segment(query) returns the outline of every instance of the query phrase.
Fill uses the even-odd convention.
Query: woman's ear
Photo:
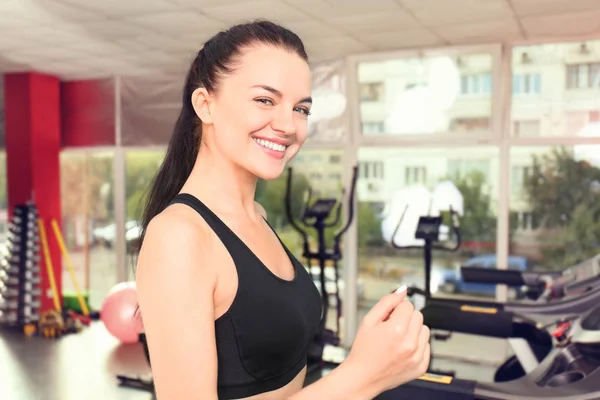
[[[197,88],[192,94],[192,99],[191,99],[193,107],[196,113],[202,122],[206,124],[212,124],[212,118],[210,110],[210,103],[212,98],[208,92],[205,88]]]

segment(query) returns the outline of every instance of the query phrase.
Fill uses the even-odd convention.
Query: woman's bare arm
[[[191,221],[188,214],[174,206],[154,219],[149,225],[139,257],[136,280],[138,300],[148,343],[157,399],[179,399],[184,400],[217,399],[217,359],[214,326],[214,305],[213,294],[217,277],[212,260],[211,239],[201,225]]]
[[[377,396],[380,392],[377,388],[371,385],[364,379],[359,366],[344,362],[339,366],[327,375],[288,398],[287,400],[311,400],[315,399],[324,400],[371,400]]]

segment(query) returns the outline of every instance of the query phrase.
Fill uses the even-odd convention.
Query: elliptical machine
[[[286,213],[291,226],[303,237],[303,251],[302,256],[306,258],[308,264],[309,272],[312,277],[312,261],[317,260],[319,264],[319,281],[323,310],[319,328],[308,354],[308,365],[307,372],[310,373],[325,367],[335,368],[340,362],[323,359],[323,353],[326,345],[339,346],[340,319],[342,315],[341,302],[339,291],[338,261],[342,258],[341,246],[340,242],[343,234],[347,231],[354,217],[354,211],[353,207],[358,167],[354,166],[348,201],[347,221],[334,236],[332,248],[328,250],[325,235],[326,229],[335,227],[340,221],[342,209],[342,200],[331,198],[317,198],[313,200],[312,193],[312,188],[308,188],[308,196],[304,203],[301,221],[302,225],[312,228],[316,231],[318,246],[316,252],[310,249],[307,231],[296,222],[292,214],[291,195],[293,169],[289,166],[285,200]],[[337,311],[336,326],[336,331],[329,330],[326,325],[330,301],[330,295],[327,290],[325,270],[328,262],[332,262],[334,274],[336,307]],[[342,199],[346,189],[342,189]],[[332,215],[334,215],[333,221],[329,221]]]

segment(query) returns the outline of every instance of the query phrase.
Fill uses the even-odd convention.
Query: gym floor
[[[155,398],[151,393],[133,389],[120,387],[115,376],[119,374],[136,375],[148,375],[149,371],[140,345],[122,345],[107,332],[101,322],[96,322],[80,333],[68,335],[58,340],[45,339],[38,337],[27,339],[21,333],[0,330],[0,399],[13,400],[106,400],[151,400]],[[489,381],[493,378],[494,369],[493,365],[502,359],[501,342],[489,339],[456,335],[449,342],[435,343],[434,350],[440,353],[459,355],[477,354],[484,364],[463,363],[455,360],[439,359],[434,360],[434,367],[443,370],[451,369],[457,372],[457,376]]]

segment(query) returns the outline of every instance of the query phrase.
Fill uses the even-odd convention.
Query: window
[[[113,194],[113,165],[114,153],[105,151],[63,151],[60,155],[61,202],[62,216],[62,235],[71,260],[77,260],[77,272],[80,289],[89,294],[89,302],[92,309],[100,309],[107,292],[117,283],[117,271],[115,267],[116,255],[114,248],[116,233]],[[63,292],[74,294],[76,289],[63,259]],[[48,240],[55,240],[48,224],[47,230]]]
[[[310,163],[314,164],[323,162],[322,161],[322,155],[320,154],[314,154],[310,155]]]
[[[341,162],[341,156],[339,155],[331,155],[330,154],[329,159],[330,164],[340,164]]]
[[[406,185],[422,184],[426,183],[427,175],[427,171],[426,167],[422,166],[411,166],[405,168],[405,181]]]
[[[309,175],[309,179],[312,181],[320,180],[322,178],[322,174],[317,172],[311,172]]]
[[[513,74],[513,94],[541,94],[541,77],[539,73],[525,73],[521,74]]]
[[[490,161],[485,159],[474,159],[470,160],[466,159],[449,159],[447,167],[448,175],[451,179],[465,178],[475,173],[481,174],[482,177],[487,180],[489,173],[490,165]]]
[[[461,76],[461,94],[464,95],[490,94],[492,90],[492,82],[491,73],[487,72],[485,73],[473,74],[465,75]]]
[[[410,280],[410,284],[419,287],[424,287],[423,250],[396,250],[390,244],[391,235],[401,221],[401,217],[405,209],[406,225],[402,224],[394,240],[400,245],[417,244],[409,242],[414,239],[417,217],[413,217],[416,209],[420,215],[429,211],[430,199],[420,197],[418,192],[411,189],[413,183],[418,182],[425,185],[426,190],[432,191],[439,182],[448,180],[452,165],[469,170],[490,168],[498,163],[498,149],[491,147],[480,146],[464,148],[416,148],[404,149],[380,147],[359,148],[358,159],[361,165],[378,158],[390,171],[379,185],[369,185],[370,181],[361,176],[357,186],[357,206],[356,220],[358,227],[358,252],[360,259],[358,266],[359,281],[366,287],[363,293],[364,298],[359,301],[360,313],[365,312],[386,293],[398,286],[398,282]],[[457,267],[478,256],[495,257],[498,191],[488,189],[498,187],[498,180],[494,174],[487,179],[451,179],[463,196],[465,214],[460,220],[461,235],[463,243],[458,251],[433,257],[432,291],[434,296],[453,296],[452,283],[459,275],[453,275]],[[478,293],[464,285],[470,296],[495,296],[495,286]],[[409,179],[405,181],[405,173]]]
[[[536,45],[517,47],[513,48],[512,67],[512,94],[510,116],[511,132],[513,137],[600,137],[600,131],[594,112],[599,112],[600,95],[600,39],[583,43],[576,42],[556,43],[549,45]]]
[[[336,181],[341,181],[342,177],[341,173],[337,173],[337,172],[335,173],[331,173],[328,175],[328,179]]]
[[[599,152],[598,145],[573,145],[569,146],[548,147],[516,146],[511,148],[511,188],[520,189],[521,193],[511,190],[509,202],[512,217],[510,229],[511,238],[510,245],[511,255],[524,257],[547,269],[561,270],[578,262],[597,255],[600,244],[600,223],[596,216],[600,210],[600,193],[596,193],[593,188],[593,182],[600,177],[600,159],[595,156]]]
[[[520,121],[513,121],[513,135],[516,137],[533,137],[540,136],[540,120],[522,120]]]
[[[522,191],[525,187],[527,180],[531,172],[531,166],[524,166],[520,165],[512,167],[512,172],[510,180],[511,180],[511,187],[513,191],[518,191],[518,192]]]
[[[593,62],[595,63],[575,64],[567,65],[566,71],[567,75],[566,80],[566,85],[567,89],[579,89],[600,88],[600,62]]]
[[[384,133],[384,122],[378,121],[374,121],[376,122],[364,122],[361,124],[362,128],[362,133],[366,135],[371,134],[377,134]]]
[[[383,101],[384,91],[385,87],[383,82],[371,82],[367,83],[360,83],[360,102],[378,102]]]
[[[459,57],[439,56],[426,56],[418,58],[402,58],[373,62],[362,62],[357,65],[357,72],[360,95],[359,112],[362,134],[384,133],[388,134],[451,133],[464,128],[453,123],[454,117],[483,119],[491,119],[492,73],[492,54],[483,54],[464,54]],[[465,104],[461,99],[474,95],[480,104]],[[469,124],[463,129],[470,129]],[[474,131],[480,130],[475,126]]]
[[[490,130],[490,118],[457,118],[452,120],[451,125],[451,130],[454,132],[469,132],[483,130]]]
[[[369,179],[384,179],[384,169],[383,162],[379,161],[361,161],[359,164],[359,177]]]

